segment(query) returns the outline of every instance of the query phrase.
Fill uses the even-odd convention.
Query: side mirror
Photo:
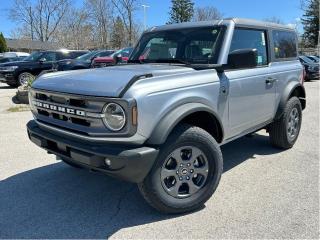
[[[122,56],[123,55],[119,54],[115,56],[115,62],[118,63],[122,61]]]
[[[39,61],[41,63],[45,62],[46,60],[46,58],[40,58]]]
[[[231,69],[244,68],[253,68],[257,66],[257,49],[238,49],[240,50],[235,50],[228,54],[228,67],[233,68]]]

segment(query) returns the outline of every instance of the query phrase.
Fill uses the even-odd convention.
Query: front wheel
[[[152,170],[142,183],[138,184],[140,191],[146,200],[151,206],[160,211],[166,213],[181,213],[195,210],[201,207],[213,194],[219,183],[223,168],[223,160],[219,145],[211,135],[201,128],[188,125],[180,125],[175,129],[166,142],[160,149],[159,155]]]
[[[287,149],[292,147],[296,141],[298,137],[300,131],[302,120],[302,109],[300,101],[297,97],[291,97],[287,102],[282,115],[279,119],[273,122],[269,127],[269,132],[271,144],[276,147]]]
[[[23,72],[19,74],[18,77],[18,84],[20,85],[24,85],[31,81],[33,81],[35,78],[36,77],[32,74],[28,72]]]

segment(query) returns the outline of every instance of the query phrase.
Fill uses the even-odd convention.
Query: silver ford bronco
[[[305,92],[303,85],[303,68],[297,57],[297,41],[296,32],[287,26],[251,20],[234,18],[214,21],[176,24],[154,27],[143,33],[132,53],[127,65],[104,68],[44,74],[34,81],[29,93],[30,106],[35,119],[27,124],[28,134],[31,141],[71,166],[90,169],[136,183],[147,202],[157,210],[168,213],[180,213],[194,210],[200,207],[212,196],[218,185],[223,169],[223,159],[220,146],[235,139],[265,128],[270,136],[270,141],[273,146],[285,149],[291,148],[297,139],[301,127],[302,111],[306,107]]]

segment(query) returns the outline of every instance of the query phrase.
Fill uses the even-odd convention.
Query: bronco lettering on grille
[[[33,101],[33,105],[37,107],[39,107],[51,110],[63,113],[74,114],[72,115],[82,116],[86,116],[86,112],[84,111],[72,108],[58,106],[53,104],[38,102],[40,101]]]

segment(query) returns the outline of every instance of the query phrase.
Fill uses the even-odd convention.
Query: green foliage
[[[0,33],[0,52],[6,52],[7,50],[7,45],[4,37],[2,33]]]
[[[169,24],[174,23],[178,23],[191,21],[192,18],[194,13],[194,5],[193,1],[189,0],[171,0],[172,4],[170,12],[170,18],[168,22]]]
[[[117,49],[118,49],[122,48],[125,42],[125,30],[124,25],[122,19],[118,16],[115,21],[113,25],[113,28],[111,33],[111,37],[110,41],[112,48]]]
[[[303,36],[304,44],[307,47],[314,47],[318,44],[319,32],[319,2],[320,0],[308,0],[308,5],[306,9],[302,19],[301,20],[302,23],[304,28],[304,32]]]

